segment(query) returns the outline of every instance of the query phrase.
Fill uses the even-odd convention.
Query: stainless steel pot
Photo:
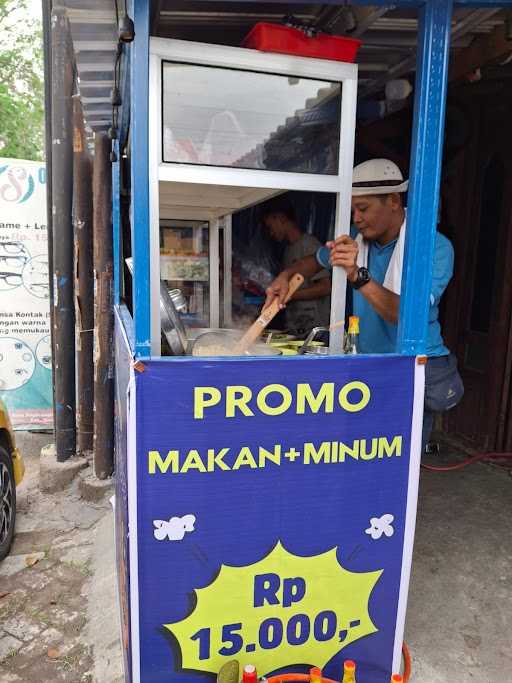
[[[161,330],[173,355],[184,355],[186,351],[187,341],[186,330],[169,292],[163,281],[160,284],[160,303],[161,325]]]
[[[236,330],[225,328],[187,328],[187,355],[192,355],[192,352],[195,341],[202,335],[211,332],[223,335],[223,338],[232,338],[234,345],[240,338],[242,333]]]
[[[226,341],[229,346],[234,346],[243,335],[242,331],[225,328],[192,328],[187,330],[187,355],[193,355],[194,346],[197,341],[196,353],[200,358],[203,354],[197,352],[200,346],[200,339],[202,335],[208,334],[208,343],[214,342],[215,338],[212,333],[218,337],[220,347],[226,347]],[[277,356],[282,355],[281,351],[262,342],[258,342],[251,347],[244,355],[249,356]]]

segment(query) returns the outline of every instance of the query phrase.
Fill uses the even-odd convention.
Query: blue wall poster
[[[13,426],[17,429],[32,429],[51,428],[53,421],[52,396],[52,361],[50,325],[48,254],[46,217],[46,166],[39,162],[0,158],[0,397],[7,406]]]
[[[360,357],[293,359],[150,360],[135,375],[135,395],[129,405],[129,455],[130,574],[133,681],[175,683],[213,683],[221,666],[231,660],[255,665],[260,677],[286,672],[305,673],[317,665],[330,680],[341,681],[344,659],[356,661],[358,683],[389,683],[391,673],[399,669],[415,524],[425,369],[414,357]]]

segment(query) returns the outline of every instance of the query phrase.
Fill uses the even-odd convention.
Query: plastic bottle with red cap
[[[402,676],[399,674],[392,674],[391,679],[391,683],[404,683],[404,681],[403,676]]]
[[[254,665],[249,664],[244,667],[243,672],[242,683],[258,683],[258,678],[256,668]]]
[[[356,679],[355,675],[356,665],[354,661],[350,660],[346,660],[344,663],[344,669],[342,683],[356,683]]]
[[[315,667],[310,669],[310,683],[322,683],[322,672],[320,668]]]

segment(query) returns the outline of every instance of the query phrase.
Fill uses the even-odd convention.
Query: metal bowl
[[[325,346],[319,347],[314,347],[310,346],[306,348],[305,355],[314,355],[327,356],[331,353],[329,348]]]
[[[255,344],[247,351],[245,355],[250,356],[276,356],[283,355],[281,349],[270,347],[269,345],[261,343]]]
[[[296,340],[296,336],[277,330],[268,330],[268,329],[263,332],[262,337],[265,341],[268,340],[269,335],[271,338],[271,342],[280,343],[286,343],[293,340]]]

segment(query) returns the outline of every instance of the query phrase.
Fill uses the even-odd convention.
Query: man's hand
[[[317,261],[315,253],[297,261],[289,268],[281,272],[271,284],[266,291],[267,296],[263,310],[264,310],[277,298],[281,308],[285,307],[284,301],[287,295],[289,287],[289,282],[293,275],[297,273],[301,274],[305,278],[311,278],[321,271],[322,267]],[[303,292],[302,288],[298,291]]]
[[[330,249],[330,262],[333,267],[340,267],[344,269],[347,275],[349,281],[354,282],[357,276],[358,267],[357,263],[358,247],[357,242],[347,235],[342,235],[332,242],[328,242],[326,246]]]
[[[288,271],[283,271],[269,286],[266,291],[266,299],[263,310],[267,309],[277,297],[281,309],[285,307],[284,301],[288,292],[291,275]]]

